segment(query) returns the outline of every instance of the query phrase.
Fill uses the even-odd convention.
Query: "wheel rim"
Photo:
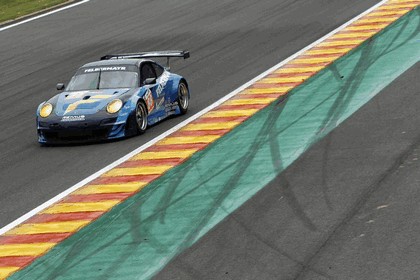
[[[187,109],[188,107],[188,101],[189,103],[188,94],[188,90],[185,84],[181,83],[180,85],[179,92],[179,99],[180,105],[183,109]]]
[[[147,126],[147,119],[146,112],[144,106],[143,107],[141,103],[138,103],[137,106],[136,114],[136,118],[137,124],[140,130],[145,130]]]

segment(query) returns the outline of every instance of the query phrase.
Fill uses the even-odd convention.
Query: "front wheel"
[[[138,134],[142,134],[146,131],[147,125],[147,112],[145,104],[142,102],[138,102],[136,108],[136,113],[135,117],[136,117],[137,130]]]
[[[181,81],[178,88],[178,104],[180,111],[180,112],[182,115],[186,113],[188,109],[189,103],[189,93],[188,88],[185,82]]]

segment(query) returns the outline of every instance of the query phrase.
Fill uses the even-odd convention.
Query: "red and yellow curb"
[[[4,279],[46,253],[59,243],[104,214],[118,204],[140,191],[151,182],[169,170],[185,161],[198,151],[203,149],[282,96],[286,94],[326,67],[382,30],[420,4],[420,0],[412,1],[390,0],[317,45],[303,53],[283,66],[277,69],[214,109],[163,139],[92,181],[18,226],[0,236],[0,279]]]

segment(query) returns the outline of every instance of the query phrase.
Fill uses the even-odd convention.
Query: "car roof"
[[[102,66],[119,65],[123,65],[121,64],[128,65],[132,65],[136,66],[140,65],[141,62],[145,61],[149,61],[151,60],[141,59],[110,59],[108,60],[102,60],[88,63],[82,66],[83,67],[91,67]]]

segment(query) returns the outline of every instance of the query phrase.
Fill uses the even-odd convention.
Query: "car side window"
[[[143,63],[141,67],[140,76],[141,74],[141,85],[144,85],[145,80],[149,78],[157,78],[154,68],[152,67],[150,63]]]
[[[160,77],[164,71],[164,68],[161,66],[155,63],[153,63],[153,67],[156,73],[157,77]]]

